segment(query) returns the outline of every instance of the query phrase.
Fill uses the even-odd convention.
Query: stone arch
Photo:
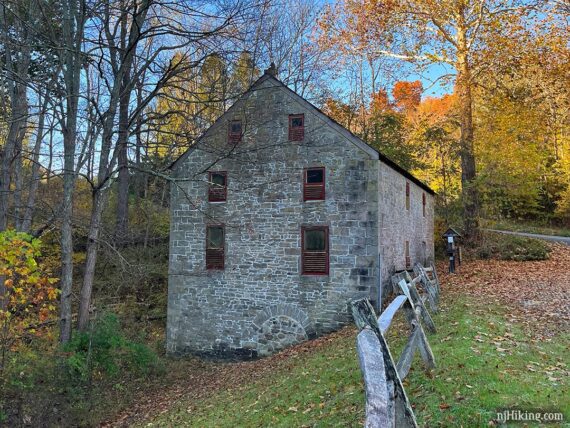
[[[280,304],[262,309],[255,318],[253,324],[255,331],[255,340],[258,355],[263,356],[271,354],[292,345],[306,340],[315,336],[313,327],[307,314],[299,308],[288,304]]]

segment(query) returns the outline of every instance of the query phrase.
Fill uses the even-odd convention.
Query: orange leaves
[[[431,124],[443,120],[452,113],[456,102],[456,94],[447,94],[439,98],[430,97],[425,99],[418,107],[418,114],[428,119]]]
[[[408,112],[415,110],[420,105],[423,88],[422,83],[418,80],[410,82],[406,81],[400,81],[396,82],[393,88],[392,93],[396,106],[403,111]]]
[[[392,106],[390,101],[388,97],[388,93],[384,89],[380,89],[375,93],[371,93],[371,103],[370,108],[372,114],[379,114],[391,110]]]

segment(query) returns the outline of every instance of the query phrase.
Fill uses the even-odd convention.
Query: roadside
[[[491,232],[501,233],[518,236],[524,237],[544,240],[561,243],[570,246],[570,236],[561,236],[540,234],[532,233],[511,231],[495,229],[484,229]]]
[[[500,221],[483,221],[483,227],[503,231],[520,232],[540,235],[555,236],[570,237],[570,228],[561,226],[551,226],[540,224]]]

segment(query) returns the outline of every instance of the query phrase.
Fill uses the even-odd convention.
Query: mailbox
[[[455,263],[457,259],[457,261],[460,266],[461,262],[461,249],[459,245],[459,241],[461,237],[459,233],[452,228],[450,228],[442,235],[446,242],[446,251],[450,261],[449,268],[450,273],[455,273]]]

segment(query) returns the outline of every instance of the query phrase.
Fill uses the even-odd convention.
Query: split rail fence
[[[352,315],[359,330],[357,338],[357,348],[361,370],[364,378],[366,397],[366,427],[417,427],[417,423],[409,400],[403,386],[403,382],[409,371],[416,352],[419,352],[427,371],[435,368],[436,362],[425,332],[436,333],[436,327],[426,305],[427,301],[432,312],[438,311],[440,285],[434,265],[426,268],[417,263],[414,267],[414,278],[408,272],[398,273],[392,277],[392,284],[397,295],[378,317],[368,299],[362,299],[351,302]],[[396,363],[385,337],[394,317],[401,309],[410,328],[408,340]]]

